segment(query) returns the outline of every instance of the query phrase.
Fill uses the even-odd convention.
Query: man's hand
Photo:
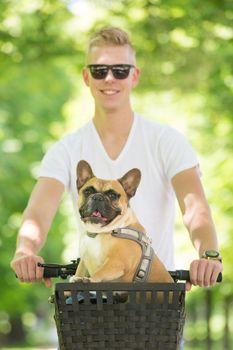
[[[191,263],[190,268],[190,282],[186,282],[186,291],[190,291],[192,286],[192,284],[196,286],[205,287],[213,286],[216,282],[219,274],[223,269],[222,264],[219,260],[201,258],[196,260],[195,260]]]
[[[43,263],[44,261],[42,257],[34,255],[16,255],[13,259],[11,263],[11,267],[15,272],[18,278],[21,282],[30,283],[40,282],[43,278],[43,273],[44,269],[40,267],[37,266],[38,262]],[[52,283],[50,278],[46,278],[44,279],[46,287],[48,288],[52,287]]]

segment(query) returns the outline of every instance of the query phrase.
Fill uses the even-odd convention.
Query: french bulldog
[[[84,229],[80,238],[80,262],[76,271],[75,275],[71,278],[71,282],[132,282],[134,277],[142,256],[142,249],[139,243],[133,240],[120,238],[111,234],[116,229],[128,228],[145,233],[145,229],[139,222],[135,214],[129,204],[130,199],[134,196],[141,179],[141,174],[139,169],[135,168],[130,170],[122,177],[117,180],[105,180],[98,178],[94,175],[90,165],[86,161],[82,160],[77,164],[77,179],[76,183],[78,192],[78,208]],[[153,282],[170,283],[174,282],[170,275],[163,264],[153,252],[152,260],[147,278],[147,282]]]

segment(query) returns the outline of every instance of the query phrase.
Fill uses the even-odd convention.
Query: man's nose
[[[106,81],[110,81],[115,80],[115,79],[111,70],[112,69],[109,69],[107,75],[105,79]]]

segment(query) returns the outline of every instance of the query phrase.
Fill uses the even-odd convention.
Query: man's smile
[[[105,95],[110,95],[108,96],[117,94],[121,91],[118,90],[104,89],[99,91],[101,91],[101,93],[103,93]]]

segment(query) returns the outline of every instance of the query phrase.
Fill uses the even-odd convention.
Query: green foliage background
[[[142,72],[140,84],[134,92],[132,100],[135,109],[153,119],[169,123],[185,132],[199,154],[207,196],[212,209],[218,231],[224,263],[224,283],[212,291],[212,299],[217,311],[212,319],[211,333],[218,350],[220,342],[226,333],[226,327],[231,321],[221,307],[227,301],[227,308],[232,308],[233,227],[232,223],[233,207],[232,157],[233,143],[233,74],[232,70],[233,54],[233,5],[231,0],[166,0],[79,1],[51,0],[1,0],[0,5],[0,153],[1,160],[0,181],[0,257],[0,263],[2,282],[0,286],[0,342],[13,343],[42,344],[40,335],[44,328],[38,326],[40,321],[45,325],[49,310],[46,301],[51,292],[42,285],[23,285],[18,283],[9,267],[14,251],[17,232],[27,200],[35,182],[39,163],[48,146],[65,133],[79,127],[92,116],[91,100],[81,78],[81,70],[84,63],[85,46],[91,32],[103,25],[113,25],[120,26],[130,33],[138,54],[138,64]],[[58,262],[74,258],[69,252],[70,240],[74,231],[71,220],[72,212],[65,197],[57,214],[46,244],[41,253],[48,262]],[[194,328],[187,328],[187,340],[198,339],[203,342],[207,337],[207,327],[202,327],[205,317],[201,311]],[[205,291],[194,290],[188,299],[188,306],[197,305],[199,300],[205,300]],[[225,350],[230,348],[225,339]],[[222,325],[216,328],[216,320]],[[45,338],[45,343],[53,340]],[[185,250],[185,245],[180,248]]]

